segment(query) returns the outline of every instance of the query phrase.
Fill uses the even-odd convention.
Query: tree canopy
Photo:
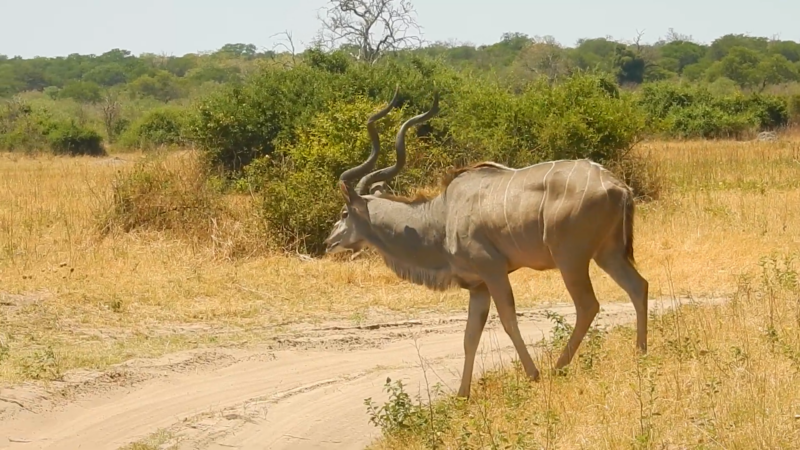
[[[712,83],[721,78],[730,79],[738,88],[762,90],[769,86],[800,81],[800,43],[736,34],[723,35],[709,44],[693,42],[687,37],[674,34],[655,43],[623,42],[603,37],[582,39],[573,46],[564,46],[551,37],[530,36],[519,32],[507,32],[495,44],[476,46],[467,44],[436,42],[414,47],[390,49],[398,57],[432,56],[459,70],[475,72],[494,72],[520,82],[546,75],[550,79],[579,70],[600,71],[614,75],[622,86],[670,79]],[[104,91],[125,92],[132,98],[148,97],[164,102],[187,96],[208,83],[225,83],[240,80],[243,75],[264,64],[288,64],[297,58],[314,58],[321,48],[313,47],[295,56],[287,45],[281,52],[270,50],[260,51],[254,44],[230,43],[211,53],[176,56],[146,53],[137,56],[124,49],[112,49],[100,55],[73,54],[60,57],[23,58],[0,55],[0,96],[7,97],[26,91],[47,91],[52,96],[61,96],[87,102],[96,102]]]

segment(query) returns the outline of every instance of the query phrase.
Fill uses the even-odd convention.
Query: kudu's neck
[[[447,264],[444,245],[446,224],[444,219],[445,207],[443,197],[436,197],[428,201],[415,203],[406,203],[385,199],[377,198],[370,201],[369,206],[372,235],[369,240],[376,249],[386,257],[396,260],[401,263],[432,269]]]

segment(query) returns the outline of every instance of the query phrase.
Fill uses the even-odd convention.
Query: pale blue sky
[[[113,48],[124,48],[136,54],[147,52],[181,55],[190,52],[215,50],[227,43],[251,43],[270,50],[277,39],[270,36],[288,29],[293,32],[296,44],[308,44],[320,26],[315,13],[327,0],[143,0],[124,2],[109,0],[0,0],[0,54],[25,57],[66,55],[72,53],[99,54]],[[666,34],[669,28],[706,43],[726,33],[742,33],[800,41],[800,0],[720,1],[698,0],[606,0],[602,1],[552,0],[414,0],[419,23],[423,28],[423,37],[430,41],[454,39],[479,44],[496,42],[504,32],[518,31],[532,35],[552,35],[561,43],[572,46],[580,37],[599,37],[608,35],[621,40],[635,37],[637,29],[645,32],[644,41],[651,42]]]

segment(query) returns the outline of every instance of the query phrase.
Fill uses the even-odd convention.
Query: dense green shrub
[[[0,113],[0,150],[35,152],[48,149],[53,153],[59,155],[83,155],[100,156],[106,154],[101,136],[94,130],[78,123],[75,119],[57,119],[45,108],[34,108],[24,101],[14,100],[6,103]]]
[[[445,121],[449,139],[447,146],[461,165],[476,159],[492,160],[511,165],[515,164],[520,151],[537,151],[538,144],[529,115],[532,109],[524,107],[521,99],[498,83],[487,80],[485,83],[467,81],[451,96],[442,98],[442,110],[439,121]]]
[[[758,131],[772,129],[787,125],[790,116],[788,102],[784,99],[776,96],[756,93],[744,94],[737,92],[730,95],[713,95],[706,87],[693,85],[683,85],[667,82],[644,85],[638,96],[638,104],[645,114],[650,125],[650,131],[671,137],[690,138],[739,138]]]
[[[698,89],[692,86],[684,86],[670,82],[644,84],[638,94],[638,103],[649,119],[657,121],[665,119],[669,114],[673,110],[687,107],[697,102],[704,103],[709,103],[711,100],[711,94],[705,89]]]
[[[190,140],[188,135],[189,123],[189,113],[186,109],[175,107],[164,107],[150,111],[128,126],[120,137],[119,144],[124,147],[148,150],[165,146],[178,146],[187,145]]]
[[[788,109],[790,117],[791,124],[800,124],[800,94],[795,94],[790,96],[788,100]]]
[[[589,157],[601,163],[615,159],[635,141],[645,126],[633,101],[619,93],[614,83],[600,76],[578,73],[560,83],[551,85],[543,81],[533,83],[520,95],[514,95],[498,85],[477,84],[455,94],[453,112],[447,119],[453,141],[453,151],[468,149],[465,156],[470,160],[488,159],[514,166],[529,164],[547,160],[580,157]]]
[[[229,84],[200,101],[197,110],[197,120],[191,128],[200,148],[205,151],[210,163],[232,170],[239,170],[257,157],[271,154],[275,147],[275,142],[282,133],[290,133],[305,111],[321,108],[327,88],[323,77],[316,71],[302,65],[292,70],[267,70],[242,84]]]
[[[274,245],[287,250],[297,250],[318,255],[324,251],[323,240],[336,220],[337,215],[342,205],[342,200],[330,176],[322,170],[311,168],[295,170],[289,166],[272,168],[270,181],[265,184],[259,196],[259,209],[266,224]]]
[[[0,109],[0,150],[29,152],[42,150],[47,147],[46,134],[51,122],[50,116],[44,111],[34,109],[26,102],[15,99],[4,103]]]
[[[750,132],[754,127],[754,117],[748,114],[731,114],[713,105],[698,102],[685,107],[671,110],[664,121],[670,135],[681,138],[738,138]]]
[[[80,155],[101,156],[106,154],[100,134],[93,130],[78,124],[74,121],[67,122],[55,122],[47,133],[47,140],[51,149],[54,154],[61,154],[75,156]]]
[[[414,58],[406,62],[389,59],[377,65],[352,64],[344,66],[339,59],[319,61],[312,58],[313,65],[299,64],[290,69],[274,68],[266,69],[240,84],[229,84],[200,101],[197,106],[197,120],[192,127],[192,133],[200,149],[206,152],[209,162],[228,170],[238,171],[255,158],[272,154],[278,146],[294,145],[297,138],[296,130],[336,101],[348,101],[357,96],[364,96],[374,102],[384,103],[390,99],[396,86],[402,85],[401,102],[410,115],[416,114],[428,107],[434,84],[445,94],[452,90],[459,80],[453,71],[433,61]]]
[[[749,96],[743,100],[747,108],[755,117],[760,131],[765,130],[770,130],[784,126],[788,124],[790,117],[787,99],[773,95],[760,94],[756,93]]]
[[[601,76],[584,74],[577,74],[560,83],[548,87],[542,83],[534,90],[530,90],[522,97],[523,101],[529,99],[534,126],[534,131],[538,136],[539,149],[541,153],[535,161],[588,157],[595,161],[606,163],[619,159],[638,139],[644,128],[644,122],[640,115],[634,102],[628,97],[620,94],[613,82]]]

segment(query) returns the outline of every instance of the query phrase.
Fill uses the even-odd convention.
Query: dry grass
[[[412,316],[421,310],[465,309],[466,297],[460,292],[436,293],[402,282],[375,260],[364,259],[348,262],[326,259],[308,261],[297,257],[243,251],[257,246],[261,239],[247,196],[223,198],[224,208],[197,217],[203,222],[192,229],[136,228],[129,232],[114,231],[101,240],[97,227],[112,197],[112,186],[119,172],[135,170],[132,164],[115,164],[114,159],[0,156],[0,381],[56,377],[65,370],[78,367],[100,368],[131,357],[155,355],[184,348],[250,340],[272,333],[286,323],[337,317],[364,317],[384,310]],[[760,257],[774,250],[794,251],[800,234],[800,166],[795,160],[798,143],[699,143],[642,145],[641,152],[658,163],[666,189],[659,200],[641,205],[637,219],[636,257],[644,275],[650,280],[653,297],[670,291],[669,273],[677,294],[721,295],[734,293],[739,274],[754,270]],[[558,274],[521,271],[511,276],[521,308],[547,301],[570,301]],[[594,266],[595,287],[601,301],[626,301],[625,294]],[[166,172],[182,173],[180,167],[193,167],[185,154],[174,154],[159,163]],[[140,154],[117,155],[124,160],[139,160]],[[193,186],[192,176],[186,176],[184,186]]]

